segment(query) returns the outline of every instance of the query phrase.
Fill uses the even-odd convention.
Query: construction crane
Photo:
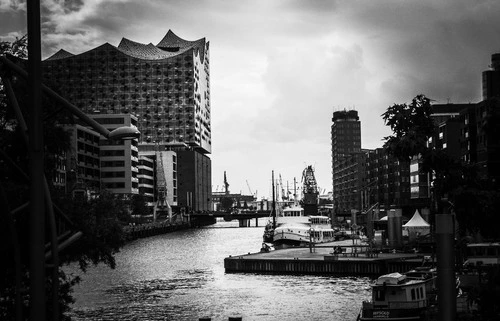
[[[248,180],[246,180],[246,183],[250,193],[254,198],[255,199],[257,199],[257,190],[254,192],[256,193],[252,192],[252,190],[248,182]]]
[[[304,210],[304,215],[317,215],[318,195],[319,193],[317,183],[314,174],[314,170],[312,166],[308,166],[304,169],[302,178],[303,188],[303,201],[302,199]]]
[[[226,171],[224,171],[224,178],[225,194],[228,195],[229,195],[229,183],[227,182]]]
[[[254,195],[248,182],[248,180],[246,180],[246,183],[250,193],[250,195]]]
[[[171,208],[167,200],[167,188],[164,170],[163,155],[158,149],[156,152],[156,158],[157,164],[156,168],[157,184],[157,199],[153,209],[153,220],[156,221],[158,212],[162,212],[166,211],[170,221],[172,217],[172,213]]]
[[[281,173],[279,176],[279,182],[281,189],[282,196],[281,197],[283,201],[287,200],[288,198],[288,196],[286,195],[282,180]]]

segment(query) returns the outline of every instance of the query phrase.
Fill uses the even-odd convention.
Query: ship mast
[[[273,226],[273,231],[276,227],[276,206],[275,193],[274,176],[274,169],[272,172],[272,208]]]

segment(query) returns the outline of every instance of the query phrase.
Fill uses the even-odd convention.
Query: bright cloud
[[[381,139],[390,133],[379,116],[392,104],[410,101],[416,94],[423,93],[439,102],[477,102],[481,96],[481,72],[487,69],[492,54],[500,50],[500,22],[498,18],[500,3],[486,0],[426,1],[403,1],[399,0],[361,1],[244,0],[234,1],[212,0],[190,0],[182,1],[160,0],[133,1],[119,0],[42,0],[42,10],[44,58],[62,48],[73,53],[81,53],[106,42],[117,45],[122,37],[145,43],[158,43],[170,28],[182,38],[192,41],[203,37],[210,41],[213,147],[212,160],[214,188],[222,184],[223,172],[227,172],[232,192],[248,192],[246,181],[262,196],[269,196],[271,170],[281,174],[284,181],[299,180],[306,165],[315,165],[318,182],[323,189],[331,190],[331,160],[330,131],[332,111],[353,108],[358,110],[362,126],[362,147],[367,148],[382,147]],[[0,38],[5,39],[26,33],[25,1],[0,0]]]

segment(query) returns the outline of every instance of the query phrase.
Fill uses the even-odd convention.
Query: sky
[[[438,103],[473,103],[481,100],[481,73],[489,68],[492,54],[500,51],[500,2],[496,0],[420,0],[224,0],[42,0],[42,46],[44,60],[61,48],[77,55],[107,42],[117,46],[123,37],[139,42],[157,44],[170,29],[184,40],[195,40],[205,37],[210,43],[210,61],[212,145],[212,177],[213,191],[223,191],[225,171],[231,193],[256,194],[258,199],[271,196],[271,174],[293,189],[295,179],[299,187],[303,171],[309,164],[314,167],[319,188],[323,192],[332,191],[331,156],[331,128],[333,111],[356,109],[361,121],[362,148],[372,149],[382,147],[383,138],[391,134],[380,115],[391,105],[410,102],[417,94],[424,94]],[[0,0],[0,40],[9,41],[26,34],[26,1],[14,0]]]

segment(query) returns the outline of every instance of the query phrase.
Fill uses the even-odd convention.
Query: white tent
[[[430,232],[430,224],[423,219],[419,213],[417,209],[413,216],[407,223],[403,225],[403,228],[407,229],[410,239],[429,234]]]

